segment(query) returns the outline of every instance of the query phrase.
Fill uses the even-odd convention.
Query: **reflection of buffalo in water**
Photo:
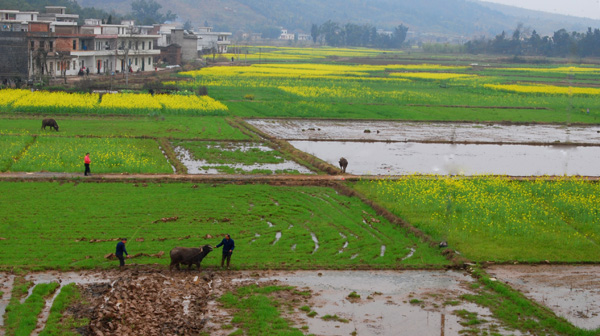
[[[347,172],[346,171],[346,168],[348,164],[348,162],[343,156],[341,159],[340,157],[339,164],[340,168],[341,168],[343,173]]]
[[[42,121],[42,125],[41,129],[46,129],[46,127],[50,127],[56,129],[54,130],[59,131],[59,127],[57,123],[54,119],[45,119]]]

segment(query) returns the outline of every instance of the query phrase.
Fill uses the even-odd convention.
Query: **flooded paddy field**
[[[43,272],[27,274],[24,279],[35,284],[59,282],[61,288],[70,283],[78,283],[85,300],[90,301],[90,308],[74,307],[69,310],[91,320],[89,327],[84,328],[91,334],[117,334],[131,332],[130,327],[149,335],[162,330],[162,323],[167,323],[170,328],[186,333],[207,332],[211,335],[228,335],[236,330],[222,327],[231,324],[232,314],[217,301],[220,296],[241,286],[256,283],[296,286],[300,290],[312,293],[300,304],[309,306],[317,314],[311,317],[299,307],[285,314],[295,327],[309,326],[307,332],[317,335],[348,335],[355,331],[360,335],[461,335],[462,330],[474,328],[466,324],[464,312],[475,314],[482,321],[476,329],[503,335],[522,335],[517,331],[504,329],[501,323],[492,317],[489,310],[459,299],[460,295],[470,291],[469,284],[474,281],[467,273],[456,271],[267,271],[260,272],[182,271],[174,272],[133,265],[124,271]],[[47,301],[44,310],[38,317],[38,327],[34,334],[41,332],[53,301],[60,289]],[[14,275],[0,274],[4,287],[11,288]],[[4,290],[0,308],[5,309],[10,290]],[[120,316],[120,320],[111,319],[110,316]],[[347,297],[354,291],[354,297]]]
[[[512,143],[536,143],[555,144],[559,143],[590,144],[600,145],[600,125],[577,125],[573,126],[540,124],[522,125],[516,125],[493,123],[422,122],[378,121],[342,120],[336,121],[330,120],[264,119],[250,119],[248,123],[277,138],[287,140],[339,140],[393,142],[441,142]]]
[[[488,272],[499,280],[522,292],[525,296],[549,308],[558,315],[565,318],[577,327],[585,329],[597,329],[600,325],[600,281],[598,277],[600,266],[596,265],[575,265],[571,266],[561,265],[513,265],[511,266],[496,266],[489,268]]]
[[[288,140],[294,147],[336,166],[341,156],[349,161],[347,173],[359,175],[405,175],[409,174],[472,175],[486,174],[516,176],[568,175],[600,176],[600,126],[578,125],[574,126],[541,124],[534,125],[483,123],[370,121],[362,121],[252,119],[247,122],[276,138]]]
[[[487,174],[517,176],[565,175],[600,176],[600,147],[580,146],[543,146],[476,144],[410,143],[347,142],[331,141],[289,141],[294,147],[317,157],[336,166],[341,155],[349,161],[346,173],[358,175],[387,175],[430,174],[448,175],[452,174],[471,175]]]
[[[178,159],[187,169],[189,174],[221,174],[226,173],[249,174],[253,173],[272,174],[312,174],[313,172],[307,168],[291,160],[285,159],[272,149],[265,145],[250,143],[229,143],[227,144],[212,144],[202,145],[207,149],[221,152],[221,156],[226,157],[218,160],[208,160],[204,155],[194,155],[193,151],[183,146],[176,146],[175,151]],[[260,160],[251,163],[238,161],[236,157],[241,158],[244,154],[250,152],[265,156],[269,156],[269,162],[260,162]]]

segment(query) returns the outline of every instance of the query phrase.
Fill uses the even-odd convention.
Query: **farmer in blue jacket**
[[[221,267],[225,266],[224,265],[225,259],[227,262],[227,269],[229,269],[230,261],[232,253],[235,247],[234,240],[230,238],[230,234],[226,234],[225,238],[216,246],[217,248],[221,246],[223,246],[222,254]]]
[[[127,242],[127,238],[121,238],[121,241],[117,243],[116,248],[116,252],[115,254],[119,260],[120,264],[120,267],[123,268],[125,264],[124,259],[124,254],[128,256],[128,255],[127,251],[125,247],[125,243]]]

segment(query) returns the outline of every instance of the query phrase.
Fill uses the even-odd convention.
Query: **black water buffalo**
[[[200,270],[200,264],[204,257],[214,249],[209,245],[205,245],[199,248],[175,247],[170,252],[171,261],[169,269],[172,270],[174,264],[178,271],[180,269],[179,264],[188,265],[190,270],[193,264],[197,265],[198,270]]]
[[[340,157],[339,164],[340,168],[341,168],[343,173],[347,172],[346,171],[346,168],[348,164],[348,162],[343,156],[341,159]]]
[[[46,129],[46,127],[50,127],[56,129],[54,130],[59,131],[59,127],[56,121],[56,120],[49,118],[51,119],[45,119],[42,121],[42,125],[41,129]]]

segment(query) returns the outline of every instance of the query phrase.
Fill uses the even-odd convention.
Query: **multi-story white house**
[[[232,33],[228,32],[213,32],[211,27],[199,27],[195,34],[199,37],[198,42],[198,51],[203,54],[209,53],[214,49],[216,53],[228,53],[228,47],[231,43],[231,37]]]
[[[77,58],[79,68],[89,67],[91,73],[106,73],[110,74],[127,71],[133,72],[140,71],[154,71],[154,57],[161,52],[154,48],[159,35],[148,35],[153,26],[134,26],[131,21],[125,21],[120,24],[102,24],[100,20],[87,20],[81,28],[82,35],[88,35],[81,39],[81,48],[72,51],[71,55]]]
[[[28,22],[37,21],[38,19],[39,12],[21,12],[17,10],[0,10],[0,31],[28,31]]]

